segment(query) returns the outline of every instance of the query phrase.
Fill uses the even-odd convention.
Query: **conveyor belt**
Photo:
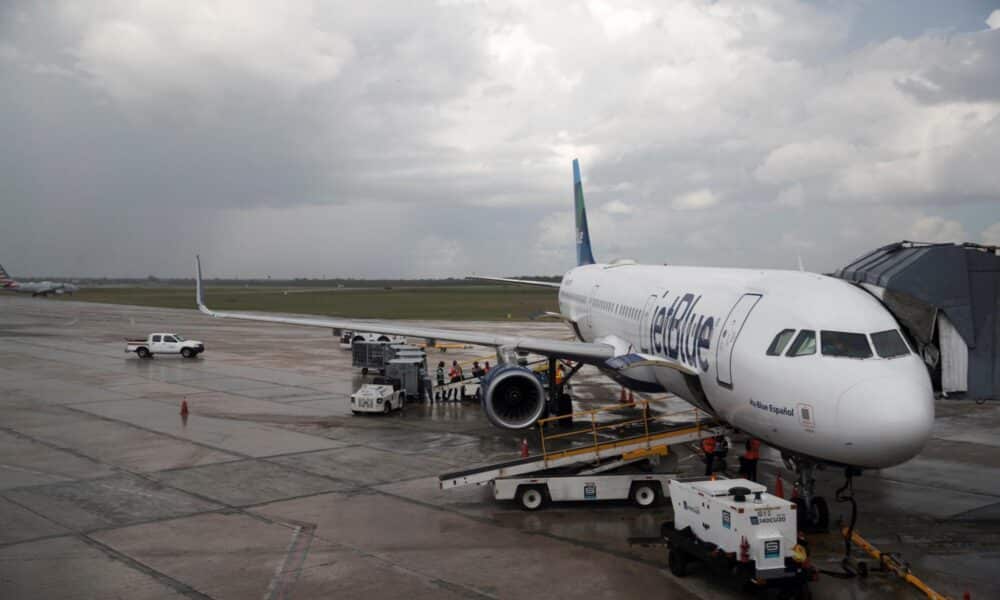
[[[717,434],[723,431],[719,426],[713,424],[708,426],[684,425],[632,437],[607,441],[596,444],[547,453],[543,455],[523,458],[480,466],[445,474],[439,475],[439,486],[443,489],[472,485],[482,485],[498,478],[522,475],[549,469],[617,457],[630,452],[688,442]]]

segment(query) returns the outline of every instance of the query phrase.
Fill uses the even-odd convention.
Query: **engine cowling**
[[[487,417],[495,426],[507,429],[520,429],[533,425],[543,414],[546,404],[546,393],[541,381],[531,370],[521,366],[508,364],[498,366],[492,369],[483,383],[482,407]]]

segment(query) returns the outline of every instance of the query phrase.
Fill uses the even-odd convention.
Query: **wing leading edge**
[[[237,312],[215,311],[206,306],[204,300],[200,255],[197,260],[196,298],[199,310],[210,317],[335,329],[349,329],[375,333],[463,343],[531,352],[542,355],[570,359],[596,365],[600,365],[614,356],[614,348],[607,344],[554,340],[542,338],[502,335],[473,331],[417,327],[397,322],[326,318],[291,317]]]

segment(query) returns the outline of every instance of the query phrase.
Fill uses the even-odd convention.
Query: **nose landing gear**
[[[796,505],[798,529],[810,533],[826,532],[829,528],[829,508],[825,497],[816,495],[814,473],[817,467],[816,462],[801,457],[789,456],[782,456],[787,467],[796,473],[796,478],[792,500]]]

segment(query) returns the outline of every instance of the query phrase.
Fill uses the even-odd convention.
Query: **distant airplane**
[[[78,286],[70,283],[46,281],[42,282],[18,282],[10,277],[1,264],[0,266],[0,290],[21,293],[29,293],[33,296],[47,296],[51,294],[72,294],[80,289]]]
[[[300,318],[214,311],[204,305],[199,258],[196,298],[200,310],[210,316],[297,325],[359,330],[495,347],[501,364],[490,373],[482,398],[485,415],[497,426],[514,429],[530,426],[547,410],[546,391],[534,374],[511,359],[518,350],[590,364],[631,390],[673,393],[719,420],[780,450],[788,466],[796,472],[804,522],[823,527],[828,523],[827,503],[815,494],[813,473],[818,464],[845,467],[848,479],[861,468],[882,468],[905,462],[917,454],[929,439],[934,419],[934,398],[929,375],[920,357],[914,353],[889,310],[865,290],[843,280],[805,271],[641,265],[627,259],[599,265],[593,258],[578,161],[573,160],[577,266],[564,275],[561,283],[500,279],[507,282],[558,289],[559,313],[551,313],[571,326],[578,342],[456,330],[423,328],[396,322],[365,322],[335,318]]]

